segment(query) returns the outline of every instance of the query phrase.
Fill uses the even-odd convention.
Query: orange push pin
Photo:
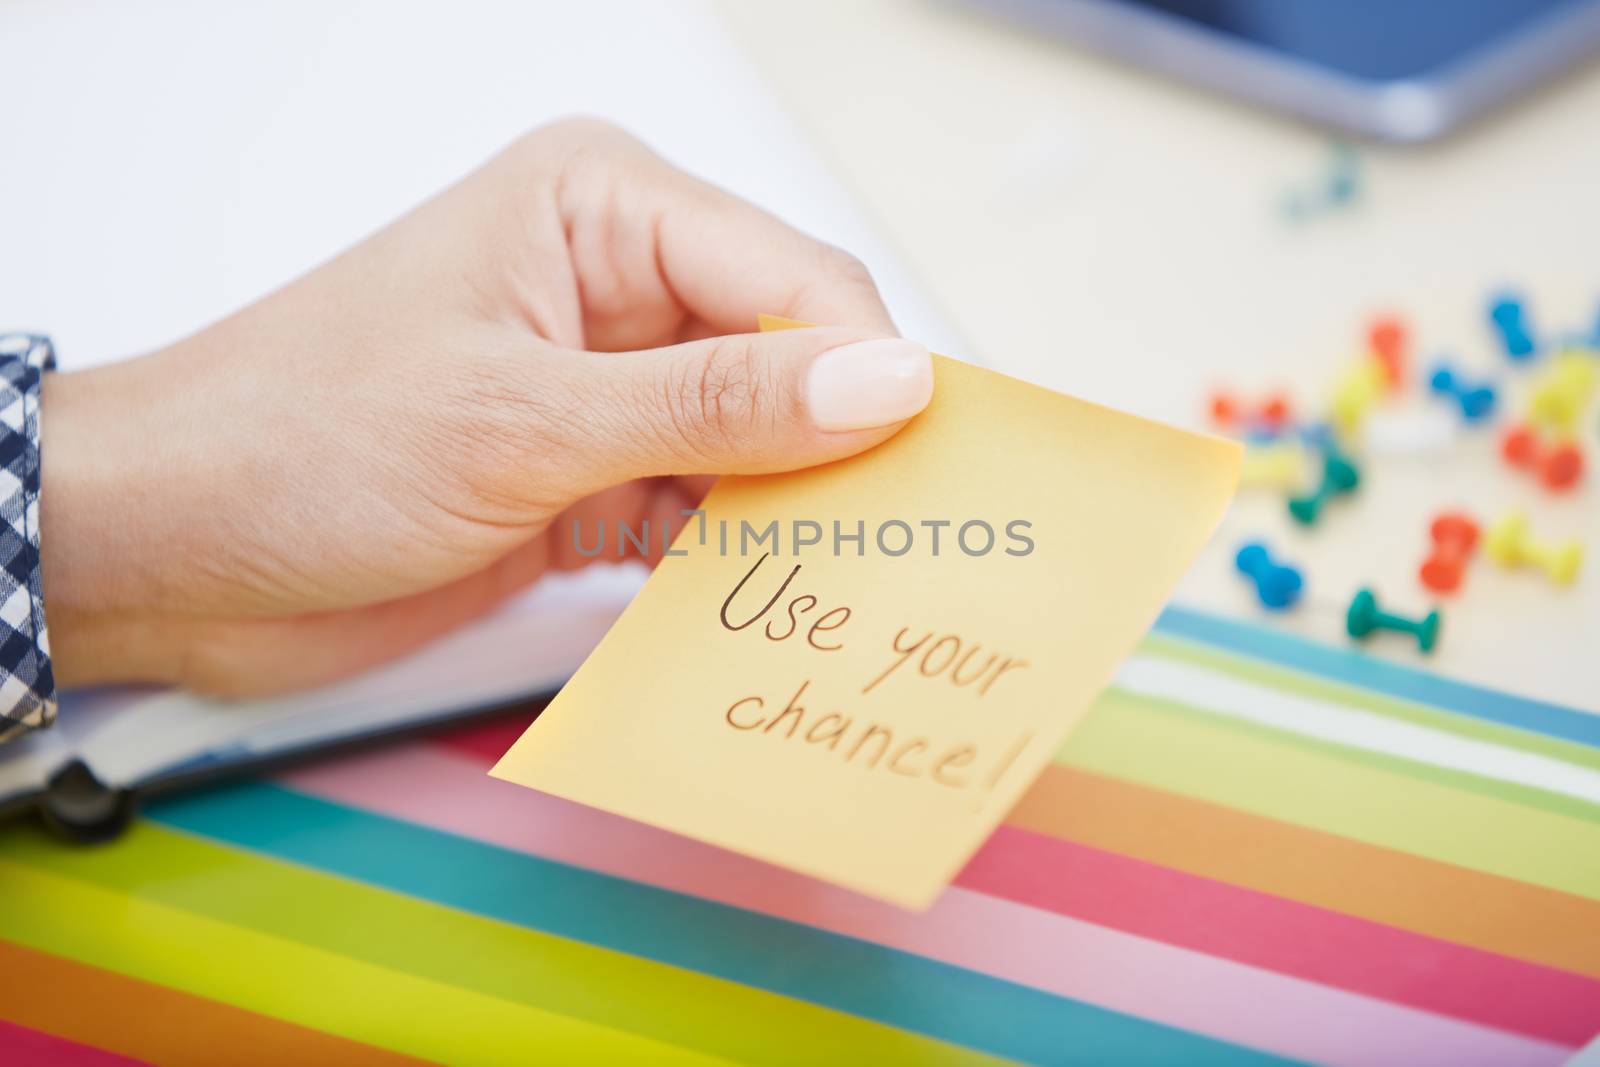
[[[1419,576],[1422,584],[1435,592],[1446,593],[1455,591],[1459,586],[1467,564],[1477,546],[1479,535],[1479,525],[1466,514],[1446,512],[1436,516],[1430,527],[1430,536],[1433,543],[1432,554],[1420,565]]]
[[[1540,543],[1533,540],[1526,515],[1519,511],[1511,511],[1498,520],[1487,532],[1484,543],[1485,551],[1490,559],[1503,568],[1534,566],[1544,570],[1550,580],[1559,585],[1567,585],[1575,580],[1582,564],[1582,546],[1576,539],[1557,544]]]
[[[1502,454],[1510,465],[1533,470],[1547,489],[1564,490],[1574,485],[1582,475],[1584,464],[1583,453],[1574,440],[1546,443],[1530,425],[1522,424],[1511,427],[1503,437],[1501,447]]]
[[[1373,357],[1383,368],[1388,390],[1398,391],[1404,383],[1407,359],[1407,332],[1403,321],[1393,314],[1376,317],[1369,326],[1368,341]]]
[[[1258,428],[1275,433],[1285,428],[1292,418],[1291,403],[1286,394],[1279,392],[1269,394],[1254,404],[1249,404],[1230,391],[1218,390],[1212,394],[1210,407],[1213,420],[1219,425],[1231,429],[1243,429]]]

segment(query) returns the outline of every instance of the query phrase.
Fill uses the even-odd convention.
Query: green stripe
[[[1326,753],[1229,728],[1192,714],[1176,713],[1111,690],[1058,751],[1056,760],[1069,766],[1197,798],[1242,811],[1594,899],[1600,899],[1600,828],[1591,823],[1348,761]]]
[[[1106,705],[1106,714],[1117,714],[1127,703],[1140,704],[1152,710],[1183,716],[1199,716],[1223,730],[1233,730],[1277,744],[1290,745],[1350,762],[1380,769],[1396,775],[1415,778],[1600,825],[1600,805],[1573,796],[1511,782],[1489,776],[1417,761],[1411,758],[1319,738],[1275,726],[1242,719],[1194,704],[1113,687],[1105,692],[1116,697]]]
[[[464,990],[743,1063],[797,1063],[844,1062],[860,1056],[871,1062],[1001,1063],[977,1052],[750,987],[490,919],[199,840],[142,823],[123,841],[105,850],[62,849],[34,834],[0,837],[0,853],[39,868],[324,952]]]
[[[1197,642],[1154,633],[1147,635],[1138,649],[1141,653],[1215,669],[1236,678],[1256,682],[1272,688],[1365,711],[1526,752],[1535,753],[1600,771],[1600,749],[1391,697],[1217,649]]]
[[[0,936],[10,942],[428,1061],[517,1067],[536,1062],[607,1065],[635,1063],[712,1067],[727,1061],[343,957],[11,862],[0,860]]]

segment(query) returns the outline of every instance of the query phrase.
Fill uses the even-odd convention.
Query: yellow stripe
[[[368,1044],[435,1061],[520,1066],[531,1063],[709,1065],[728,1061],[336,955],[0,860],[0,938]]]
[[[680,1047],[741,1062],[812,1063],[861,1058],[875,1062],[994,1063],[981,1053],[791,997],[502,921],[189,836],[144,821],[111,846],[88,850],[65,848],[39,834],[0,834],[0,854],[27,867],[185,911],[190,914],[370,964]]]

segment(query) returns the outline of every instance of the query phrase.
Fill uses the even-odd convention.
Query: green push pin
[[[1291,497],[1288,502],[1288,510],[1291,516],[1302,524],[1311,525],[1315,523],[1325,502],[1335,496],[1353,492],[1359,484],[1360,478],[1358,469],[1352,461],[1330,447],[1325,456],[1321,483],[1312,494]]]
[[[1409,619],[1379,610],[1374,592],[1364,587],[1356,593],[1348,609],[1346,623],[1348,635],[1356,639],[1364,639],[1376,630],[1385,629],[1414,634],[1422,653],[1431,652],[1437,641],[1441,619],[1437,611],[1431,611],[1420,620]]]

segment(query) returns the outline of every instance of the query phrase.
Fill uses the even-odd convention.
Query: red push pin
[[[1374,358],[1383,368],[1388,390],[1395,391],[1402,387],[1406,371],[1407,333],[1404,323],[1397,317],[1388,315],[1374,318],[1368,330],[1368,343]]]
[[[1583,455],[1576,442],[1566,441],[1547,446],[1530,426],[1521,423],[1508,430],[1502,441],[1502,455],[1511,465],[1533,470],[1547,488],[1554,490],[1569,488],[1581,477],[1584,464]]]
[[[1280,392],[1269,394],[1252,408],[1231,392],[1219,390],[1213,393],[1211,399],[1211,413],[1215,423],[1228,428],[1260,428],[1274,432],[1282,430],[1291,420],[1291,405],[1288,397]]]
[[[1418,573],[1422,584],[1433,591],[1447,593],[1455,591],[1461,582],[1465,568],[1477,545],[1480,531],[1476,522],[1466,514],[1446,512],[1436,516],[1430,527],[1430,535],[1433,542],[1433,552],[1422,564]]]

